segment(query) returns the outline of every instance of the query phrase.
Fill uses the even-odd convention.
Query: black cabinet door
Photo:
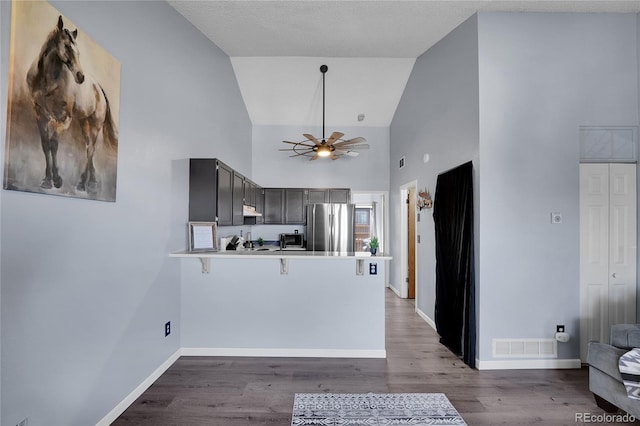
[[[234,173],[232,169],[220,162],[218,165],[218,225],[223,226],[228,226],[233,225],[233,179]]]
[[[216,167],[217,161],[214,159],[190,159],[189,184],[189,221],[199,221],[212,222],[216,221],[217,211],[217,174]]]
[[[329,189],[329,203],[350,203],[350,189]]]
[[[327,203],[329,202],[329,191],[326,189],[308,189],[307,192],[308,204]]]
[[[305,222],[306,207],[305,196],[305,189],[291,188],[287,188],[285,191],[285,204],[284,208],[285,214],[285,224],[304,224]]]
[[[265,203],[264,198],[264,189],[256,185],[255,196],[255,200],[256,204],[255,207],[257,213],[263,214],[263,216],[256,217],[256,224],[260,224],[264,223],[264,208]]]
[[[245,181],[243,176],[236,172],[233,172],[233,183],[232,206],[232,225],[236,226],[244,224],[243,205],[244,201],[244,191]]]
[[[264,191],[264,209],[263,216],[265,224],[280,224],[284,223],[284,190],[279,188],[266,188]]]

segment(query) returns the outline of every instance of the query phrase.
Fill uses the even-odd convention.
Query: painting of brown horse
[[[21,2],[13,2],[11,74],[5,161],[4,188],[33,192],[110,201],[115,201],[118,141],[117,106],[119,91],[119,63],[86,36],[84,37],[46,2],[26,2],[30,6],[21,6]],[[51,22],[48,32],[43,35],[42,22]],[[40,46],[36,53],[32,47],[37,45],[39,40]],[[42,15],[51,16],[51,20],[43,19]],[[27,68],[30,49],[32,58]],[[37,21],[39,30],[33,29]],[[36,158],[37,147],[40,153]]]

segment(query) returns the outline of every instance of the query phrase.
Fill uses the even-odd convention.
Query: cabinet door
[[[243,206],[244,200],[244,177],[238,173],[234,171],[233,175],[232,216],[232,224],[235,226],[244,224]]]
[[[350,189],[329,189],[329,203],[350,203]]]
[[[217,213],[217,178],[216,165],[217,161],[214,159],[190,159],[189,184],[189,221],[199,221],[212,222],[216,221]]]
[[[304,224],[305,222],[306,205],[305,198],[305,189],[290,188],[285,190],[285,224]]]
[[[264,209],[263,216],[265,224],[284,224],[284,219],[283,209],[284,205],[284,190],[277,188],[268,188],[264,190]]]
[[[256,185],[255,196],[255,203],[256,201],[255,209],[256,207],[256,212],[263,214],[263,216],[260,216],[256,217],[256,224],[260,224],[264,223],[264,207],[265,203],[264,198],[264,189]]]
[[[325,189],[307,189],[307,196],[308,204],[325,203],[329,203],[329,191]]]
[[[217,193],[218,197],[217,203],[218,205],[218,226],[228,226],[233,225],[233,197],[234,175],[234,171],[230,168],[222,163],[218,162],[218,169],[217,173],[218,179],[218,189]]]

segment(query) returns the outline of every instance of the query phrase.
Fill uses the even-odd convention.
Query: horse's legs
[[[77,186],[77,189],[82,191],[86,190],[90,192],[95,192],[97,189],[97,181],[95,175],[95,168],[93,163],[93,159],[97,137],[99,132],[102,129],[97,129],[91,126],[91,120],[87,119],[81,123],[82,131],[86,147],[86,161],[84,171],[81,176],[81,179]]]
[[[50,139],[50,147],[49,145],[51,158],[50,160],[51,162],[51,175],[55,188],[60,188],[62,185],[62,179],[59,174],[58,169],[57,162],[58,140],[58,136],[57,132],[54,132]]]
[[[46,189],[52,188],[52,183],[51,160],[52,155],[51,150],[51,145],[48,128],[47,124],[45,120],[39,119],[38,122],[38,126],[41,140],[41,144],[45,158],[46,165],[45,166],[45,176],[42,181],[40,187]]]

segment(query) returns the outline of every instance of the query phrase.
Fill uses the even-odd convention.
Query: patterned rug
[[[441,393],[355,394],[339,394],[303,393],[295,395],[293,409],[292,426],[311,426],[315,425],[330,426],[381,425],[467,425],[445,395]]]

